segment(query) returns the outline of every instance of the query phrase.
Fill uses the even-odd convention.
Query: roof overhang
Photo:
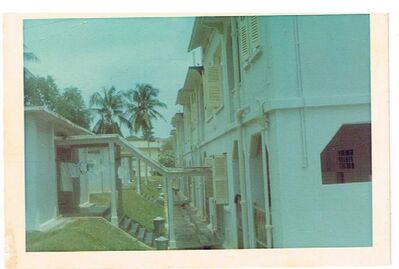
[[[187,72],[185,82],[183,88],[179,90],[177,96],[176,100],[176,104],[178,104],[183,105],[188,103],[189,101],[189,97],[192,93],[195,90],[196,86],[200,84],[202,80],[202,75],[204,70],[203,66],[193,66],[189,67]]]
[[[208,39],[214,29],[220,32],[221,32],[223,28],[223,23],[226,18],[225,16],[220,16],[216,17],[197,17],[195,20],[193,29],[189,44],[188,51],[189,52],[199,47],[205,47],[207,39]]]
[[[25,115],[31,115],[38,119],[38,120],[51,123],[54,127],[54,131],[56,136],[82,135],[93,135],[92,132],[76,124],[54,112],[42,106],[29,106],[24,108]]]
[[[179,112],[180,113],[176,113],[172,118],[171,122],[174,127],[175,127],[176,129],[179,124],[183,119],[183,113]]]

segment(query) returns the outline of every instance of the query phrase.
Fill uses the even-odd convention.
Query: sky
[[[137,83],[148,83],[160,90],[159,99],[167,104],[168,108],[160,111],[167,121],[160,120],[154,121],[154,132],[156,137],[168,137],[172,127],[170,123],[172,117],[180,109],[175,104],[177,92],[183,85],[188,67],[194,64],[192,53],[187,52],[194,21],[193,17],[180,17],[178,18],[117,18],[95,19],[56,19],[24,20],[24,41],[25,51],[32,52],[39,58],[39,63],[32,62],[25,64],[31,72],[38,76],[52,76],[60,89],[71,87],[79,87],[87,106],[90,95],[104,87],[115,86],[117,90],[126,90],[134,88]],[[129,134],[125,131],[125,135]]]

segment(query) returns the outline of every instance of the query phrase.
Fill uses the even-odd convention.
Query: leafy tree
[[[56,112],[75,123],[87,129],[91,128],[90,127],[90,123],[91,119],[89,110],[87,110],[82,96],[80,92],[76,87],[70,87],[65,89],[63,93],[58,99],[56,107]]]
[[[99,134],[109,134],[114,133],[118,134],[122,136],[121,125],[125,125],[130,129],[130,123],[124,116],[124,105],[122,95],[122,93],[117,91],[114,86],[108,89],[104,88],[103,89],[102,93],[98,92],[94,93],[90,98],[90,108],[93,112],[99,116],[99,119],[93,128],[93,132]]]
[[[174,151],[173,144],[171,137],[169,137],[163,141],[161,148],[161,151],[159,155],[159,162],[165,166],[168,167],[175,167],[176,163],[176,156]]]
[[[24,106],[44,106],[77,124],[85,128],[89,128],[90,120],[90,115],[83,100],[82,96],[79,90],[73,87],[65,89],[62,94],[61,94],[59,89],[54,80],[51,76],[44,77],[30,76],[24,76]]]
[[[24,104],[27,106],[46,106],[51,110],[55,111],[57,100],[59,97],[59,90],[54,80],[51,76],[47,76],[46,78],[42,77],[29,76],[25,76],[24,83]]]
[[[158,89],[154,88],[149,84],[137,84],[134,90],[130,90],[125,94],[126,100],[126,105],[127,109],[126,114],[130,123],[130,130],[136,133],[141,130],[144,135],[148,130],[152,130],[153,124],[152,126],[153,120],[160,118],[165,120],[165,118],[158,112],[157,108],[167,108],[166,104],[162,102],[157,99],[159,93]]]
[[[160,152],[159,157],[159,163],[166,167],[175,167],[175,154],[173,151],[169,150],[165,151]]]

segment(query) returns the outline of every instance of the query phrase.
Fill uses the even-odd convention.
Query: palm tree
[[[152,133],[153,125],[153,120],[160,119],[166,120],[158,111],[157,108],[167,108],[166,104],[162,102],[157,99],[159,93],[158,89],[154,88],[149,84],[137,84],[136,89],[132,89],[127,92],[125,96],[127,100],[126,103],[127,110],[126,112],[128,119],[130,123],[130,127],[131,132],[137,133],[142,130],[143,138],[147,141],[149,157],[151,157],[150,148],[150,142],[154,140]],[[147,178],[147,165],[146,168],[146,184],[148,179]]]
[[[166,104],[162,102],[157,99],[159,93],[158,89],[154,88],[149,84],[137,84],[136,89],[132,89],[128,91],[125,95],[126,99],[126,105],[127,109],[126,114],[131,125],[130,131],[137,133],[141,130],[143,134],[148,130],[152,129],[153,120],[160,118],[166,120],[157,110],[159,108],[167,108]]]
[[[23,55],[24,67],[24,76],[25,80],[27,78],[35,77],[34,76],[30,71],[29,69],[25,67],[26,63],[29,62],[36,62],[36,63],[40,61],[38,57],[32,52],[30,52],[24,51],[28,49],[28,48],[25,44],[23,45],[24,49]]]
[[[114,133],[118,134],[122,136],[121,125],[126,125],[130,129],[130,124],[128,120],[124,117],[124,105],[122,96],[123,96],[121,92],[117,92],[114,86],[108,89],[104,88],[102,94],[99,92],[94,93],[90,98],[90,107],[91,111],[95,112],[100,118],[97,122],[93,128],[93,132],[99,134],[109,134]]]

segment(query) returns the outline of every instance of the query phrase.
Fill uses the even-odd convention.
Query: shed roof
[[[76,135],[89,134],[93,134],[92,132],[78,125],[56,113],[43,106],[28,106],[24,108],[25,115],[31,115],[38,119],[42,121],[50,122],[50,123],[54,124],[55,135],[60,136]]]

